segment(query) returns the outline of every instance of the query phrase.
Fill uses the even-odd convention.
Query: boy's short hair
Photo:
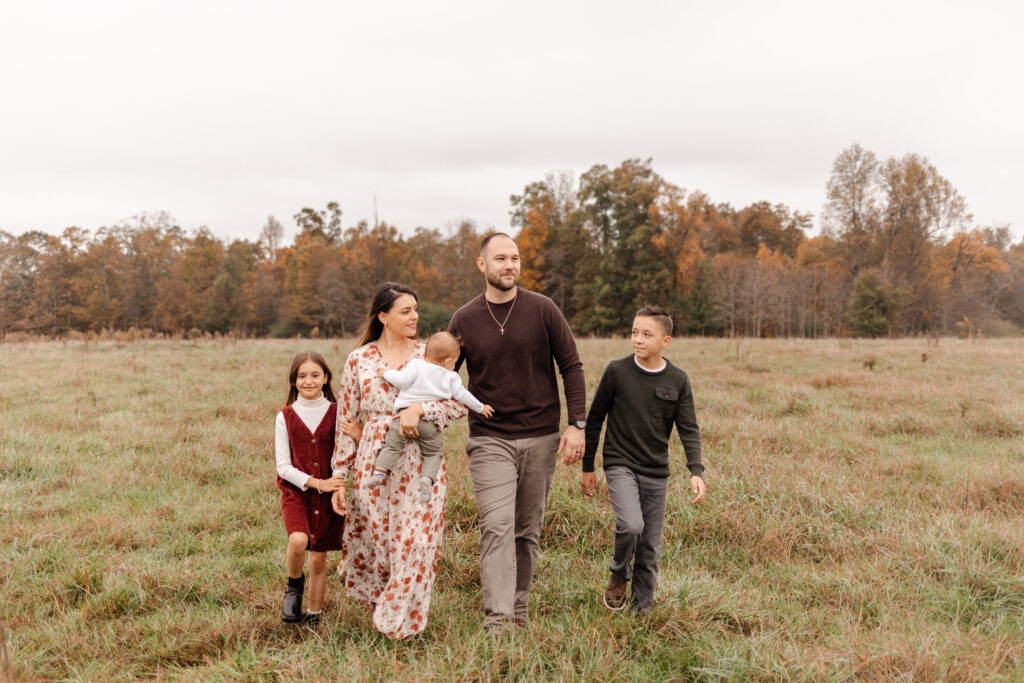
[[[664,308],[656,306],[644,306],[637,311],[635,317],[649,317],[654,318],[657,323],[662,329],[666,336],[671,336],[673,328],[673,322],[671,316]]]
[[[461,350],[461,345],[457,338],[449,332],[441,331],[430,336],[427,341],[424,353],[425,358],[432,361],[442,361],[448,358],[453,357],[458,358]]]

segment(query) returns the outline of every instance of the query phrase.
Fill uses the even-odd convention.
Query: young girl
[[[327,551],[341,549],[344,518],[332,510],[331,495],[343,485],[341,477],[331,477],[331,459],[335,444],[336,400],[330,385],[332,374],[323,357],[315,351],[302,351],[293,359],[289,373],[289,390],[287,404],[277,416],[275,431],[276,466],[281,494],[282,515],[288,538],[286,565],[288,577],[281,614],[282,621],[319,624],[325,593]],[[311,586],[307,613],[303,614],[302,607],[305,580],[303,569],[307,549],[309,553]]]

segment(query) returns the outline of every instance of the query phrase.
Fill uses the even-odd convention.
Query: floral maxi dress
[[[417,634],[425,628],[444,530],[446,482],[445,466],[442,461],[431,500],[425,505],[419,501],[419,480],[422,463],[418,445],[413,439],[408,443],[384,485],[368,489],[365,484],[394,415],[393,408],[399,390],[378,377],[378,371],[389,369],[373,341],[350,352],[342,374],[337,416],[357,421],[361,412],[367,414],[359,445],[338,430],[333,461],[334,475],[352,475],[343,544],[347,594],[354,599],[376,604],[373,615],[374,627],[389,637],[398,639]],[[425,418],[443,427],[466,413],[466,408],[455,400],[423,403]],[[411,357],[422,358],[424,345],[418,342]]]

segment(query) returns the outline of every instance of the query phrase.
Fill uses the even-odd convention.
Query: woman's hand
[[[357,444],[360,441],[363,427],[363,423],[353,421],[346,417],[340,417],[337,423],[337,427],[341,432],[354,440]]]
[[[419,434],[418,429],[418,422],[424,413],[422,403],[415,403],[399,412],[400,419],[399,424],[400,433],[403,437],[410,438],[418,438]]]
[[[344,483],[342,483],[341,487],[334,491],[331,500],[332,507],[337,514],[343,516],[347,514],[347,506],[345,498],[345,491],[346,491]]]

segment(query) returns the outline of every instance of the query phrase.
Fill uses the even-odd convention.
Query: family
[[[374,628],[395,640],[414,635],[425,629],[444,530],[446,481],[441,432],[450,422],[468,414],[469,438],[465,447],[479,518],[483,628],[493,636],[526,624],[542,521],[558,456],[566,466],[582,461],[581,491],[590,497],[596,492],[595,458],[604,428],[603,469],[616,520],[608,586],[601,598],[606,608],[647,614],[654,599],[668,491],[669,437],[674,424],[682,441],[695,504],[705,497],[699,430],[688,376],[661,355],[673,332],[669,313],[650,305],[637,311],[631,334],[632,355],[608,363],[587,414],[583,368],[570,328],[556,305],[546,297],[519,287],[520,257],[515,240],[501,232],[483,239],[477,264],[485,279],[485,291],[454,313],[448,329],[422,342],[417,339],[417,295],[411,288],[390,282],[381,287],[372,300],[359,347],[350,353],[341,376],[337,400],[331,388],[332,374],[324,358],[312,350],[297,354],[290,369],[288,403],[277,416],[275,442],[283,521],[288,535],[286,566],[288,577],[280,618],[287,622],[319,623],[324,600],[328,551],[342,550],[347,595],[370,606]],[[555,366],[562,380],[569,425],[560,433],[561,407]],[[456,372],[464,362],[469,379],[467,391]],[[303,570],[308,552],[310,586],[307,593]]]

